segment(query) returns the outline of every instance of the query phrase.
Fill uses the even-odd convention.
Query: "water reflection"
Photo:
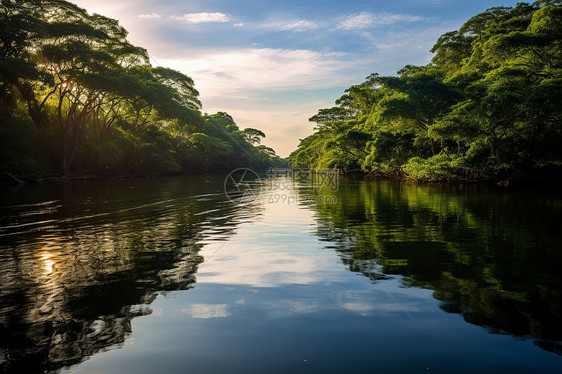
[[[562,200],[549,195],[498,192],[471,187],[446,188],[386,183],[343,182],[335,195],[337,204],[318,204],[322,199],[301,199],[299,203],[270,203],[265,192],[255,204],[237,205],[228,201],[223,192],[223,180],[198,177],[134,181],[105,181],[41,186],[0,192],[0,364],[5,372],[43,372],[71,365],[70,372],[154,372],[165,368],[171,372],[239,372],[358,371],[375,365],[384,372],[415,372],[433,366],[439,372],[488,370],[521,367],[556,372],[560,357],[507,337],[489,334],[443,311],[460,314],[466,321],[494,332],[532,339],[543,348],[560,353],[560,255],[557,244],[561,238]],[[301,195],[310,197],[311,191],[302,188]],[[123,349],[97,354],[118,347]]]
[[[267,194],[262,194],[260,199],[256,201],[264,212],[259,221],[240,227],[237,236],[229,240],[228,245],[221,243],[207,243],[202,252],[206,259],[212,258],[198,273],[198,283],[230,285],[245,285],[253,287],[278,287],[286,285],[311,284],[337,278],[341,272],[341,265],[334,261],[319,250],[318,240],[314,230],[315,225],[310,211],[281,204],[267,203]]]
[[[317,234],[326,241],[337,243],[333,246],[350,270],[363,273],[375,282],[400,274],[404,287],[418,287],[433,290],[433,297],[441,301],[443,311],[461,314],[467,322],[484,327],[493,333],[508,334],[521,338],[532,338],[537,345],[547,350],[562,354],[562,325],[560,319],[562,312],[562,276],[559,270],[562,264],[561,241],[562,199],[551,193],[540,193],[527,190],[508,192],[474,186],[442,186],[412,185],[388,182],[369,183],[348,181],[341,184],[339,191],[335,192],[338,204],[314,204],[318,221]],[[350,307],[366,311],[368,306],[351,302]],[[311,194],[305,189],[301,189],[301,194]]]
[[[221,179],[176,178],[144,181],[104,181],[28,187],[22,190],[4,189],[0,195],[0,364],[5,372],[42,372],[77,363],[97,352],[122,345],[131,332],[131,318],[151,313],[149,306],[159,291],[187,289],[195,282],[195,273],[203,258],[198,254],[204,239],[223,240],[233,235],[241,222],[248,222],[258,215],[260,207],[256,205],[237,206],[224,200]],[[188,311],[199,318],[215,318],[227,316],[228,310],[222,305],[201,305]]]

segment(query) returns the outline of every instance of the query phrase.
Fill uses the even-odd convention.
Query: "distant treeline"
[[[128,43],[126,30],[115,20],[97,14],[91,15],[74,4],[59,0],[2,0],[0,8],[0,167],[5,171],[35,177],[81,173],[117,175],[153,175],[183,173],[218,172],[242,166],[260,169],[282,165],[282,161],[271,148],[259,144],[264,135],[259,129],[240,130],[229,114],[221,112],[213,115],[204,115],[193,80],[180,72],[166,68],[151,66],[147,50]]]
[[[406,66],[395,76],[370,75],[364,83],[350,87],[336,103],[336,107],[321,110],[309,120],[318,124],[314,133],[305,138],[290,156],[290,164],[295,167],[329,168],[336,167],[349,171],[354,170],[381,176],[394,175],[421,180],[478,180],[561,173],[562,159],[562,1],[540,0],[532,4],[520,3],[513,7],[495,7],[473,17],[458,30],[442,35],[432,49],[434,57],[428,66]]]

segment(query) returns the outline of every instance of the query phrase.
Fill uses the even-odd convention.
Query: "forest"
[[[494,7],[471,18],[458,30],[444,33],[432,47],[433,58],[427,66],[405,66],[394,76],[369,75],[363,83],[351,86],[332,108],[321,109],[309,120],[317,124],[314,133],[303,139],[288,159],[292,167],[336,168],[373,177],[392,177],[422,181],[478,181],[533,177],[552,177],[560,174],[562,161],[562,1],[542,0],[533,3],[519,3],[514,7]]]
[[[152,66],[147,51],[128,42],[127,32],[116,20],[88,12],[74,4],[61,0],[2,0],[0,10],[0,168],[10,176],[22,181],[55,176],[69,178],[87,175],[122,176],[146,176],[230,171],[237,167],[249,167],[259,170],[284,164],[271,148],[260,144],[266,134],[255,128],[240,129],[231,116],[224,112],[204,114],[193,80],[180,72],[160,66]]]

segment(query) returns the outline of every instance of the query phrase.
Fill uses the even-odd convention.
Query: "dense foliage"
[[[315,132],[303,140],[289,158],[291,164],[296,167],[329,168],[337,167],[346,170],[360,170],[364,172],[405,175],[418,180],[466,180],[528,175],[552,174],[562,166],[562,2],[555,0],[540,0],[532,4],[520,3],[514,7],[496,7],[474,16],[459,29],[442,35],[432,49],[434,57],[428,66],[406,66],[395,76],[370,75],[364,83],[350,87],[333,108],[321,109],[310,121],[317,123]]]
[[[240,130],[229,114],[202,115],[200,102],[192,79],[175,70],[150,65],[147,50],[128,43],[126,30],[115,20],[96,14],[92,15],[71,3],[60,0],[1,0],[0,13],[0,167],[8,171],[35,176],[76,172],[89,172],[122,175],[184,173],[223,171],[241,166],[263,169],[282,162],[272,149],[259,145],[263,132],[253,129]]]

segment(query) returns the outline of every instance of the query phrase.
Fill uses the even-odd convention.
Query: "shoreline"
[[[537,185],[547,186],[553,188],[558,186],[562,181],[562,174],[558,173],[543,175],[511,176],[498,176],[479,179],[457,179],[453,178],[446,180],[420,180],[412,178],[402,171],[396,170],[389,172],[376,171],[370,172],[365,172],[358,170],[342,172],[343,178],[350,180],[363,180],[371,182],[380,181],[389,181],[402,182],[410,184],[429,185],[471,185],[476,184],[491,185],[503,188],[524,187],[537,187]],[[0,185],[15,186],[24,186],[40,184],[81,181],[135,179],[146,179],[191,176],[217,175],[228,174],[228,171],[216,172],[168,174],[142,173],[103,174],[77,173],[72,173],[68,175],[51,176],[36,178],[11,173],[5,170],[0,170]]]

